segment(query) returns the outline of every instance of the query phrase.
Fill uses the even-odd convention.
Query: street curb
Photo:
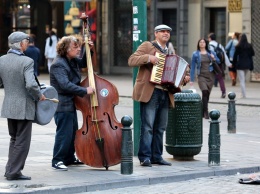
[[[234,104],[238,106],[243,106],[256,107],[260,107],[260,105],[256,104],[253,104],[239,103]],[[213,101],[209,101],[210,104],[219,104],[228,105],[228,102],[223,102]],[[126,96],[122,95],[118,97],[125,98],[133,98],[130,96]]]
[[[239,103],[234,104],[237,106],[243,106],[256,107],[260,107],[260,105],[256,104],[251,104]],[[224,103],[226,102],[219,102],[213,101],[209,101],[210,104],[219,104],[228,105],[228,102]]]
[[[214,169],[211,171],[204,171],[192,173],[188,172],[185,172],[181,174],[169,176],[151,177],[137,179],[125,180],[121,181],[105,182],[98,184],[90,184],[86,183],[86,185],[76,185],[52,186],[48,186],[40,188],[32,188],[28,189],[24,188],[16,189],[14,186],[12,189],[8,189],[8,192],[1,192],[5,189],[0,189],[1,194],[19,193],[36,194],[65,194],[78,193],[85,192],[98,191],[128,187],[138,186],[145,185],[150,185],[164,183],[169,183],[174,182],[185,181],[198,178],[203,178],[215,176],[223,176],[236,175],[242,174],[255,173],[260,171],[260,166],[255,166],[253,167],[237,168],[223,169],[219,170],[212,167]],[[17,188],[20,186],[16,184]],[[125,176],[130,176],[128,175],[122,175]]]

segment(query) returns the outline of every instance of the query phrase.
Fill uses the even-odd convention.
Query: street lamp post
[[[132,9],[133,13],[133,24],[132,28],[133,32],[133,52],[135,52],[139,45],[143,43],[143,42],[147,40],[147,11],[146,0],[133,0],[133,5]],[[137,155],[139,145],[140,133],[140,103],[135,101],[134,101],[133,105],[134,109],[134,155]],[[133,85],[135,82],[138,70],[138,67],[134,67],[136,68],[133,68]]]

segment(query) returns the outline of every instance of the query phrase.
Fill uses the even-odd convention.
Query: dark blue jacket
[[[39,48],[35,47],[37,46],[30,45],[24,53],[27,56],[33,59],[34,63],[34,73],[37,77],[39,75],[38,70],[38,68],[41,56]]]

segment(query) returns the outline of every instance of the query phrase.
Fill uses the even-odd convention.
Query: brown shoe
[[[235,86],[236,84],[236,80],[234,79],[232,79],[232,86]]]

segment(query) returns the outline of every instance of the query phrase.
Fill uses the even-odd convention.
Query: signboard
[[[242,10],[242,0],[229,0],[228,3],[228,8],[229,12],[241,12]]]

